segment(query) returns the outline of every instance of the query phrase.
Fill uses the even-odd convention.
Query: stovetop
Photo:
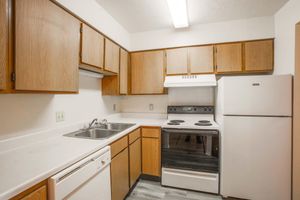
[[[214,108],[211,106],[169,106],[168,109],[168,121],[161,127],[165,128],[186,129],[193,129],[214,130],[219,130],[219,126],[214,120]]]
[[[175,118],[177,119],[167,119],[169,120],[165,123],[164,123],[162,127],[164,128],[168,128],[185,129],[196,129],[215,130],[219,130],[219,125],[214,121],[210,119],[206,119],[200,118],[200,120],[194,119],[184,119],[186,120],[180,119],[181,122],[179,122],[179,118]]]

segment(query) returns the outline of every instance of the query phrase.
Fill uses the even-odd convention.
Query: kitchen
[[[88,0],[0,0],[0,50],[0,199],[185,199],[189,200],[204,199],[300,199],[300,144],[298,115],[299,111],[299,69],[300,27],[299,0],[227,1],[165,0],[146,1]],[[176,12],[184,12],[176,25]]]

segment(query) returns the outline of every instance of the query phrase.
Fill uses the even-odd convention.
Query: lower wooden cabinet
[[[43,186],[40,188],[28,195],[21,199],[24,200],[46,200],[47,198],[47,191],[46,186]]]
[[[129,190],[129,173],[128,152],[128,148],[126,148],[113,158],[111,162],[111,182],[112,200],[123,200],[127,194]]]
[[[42,181],[44,182],[39,183],[36,185],[23,192],[16,196],[10,199],[13,200],[47,200],[47,181]]]
[[[146,127],[148,128],[142,128],[142,173],[146,175],[156,176],[160,177],[161,175],[161,143],[160,128],[150,128]]]
[[[130,171],[130,187],[132,187],[138,179],[140,177],[141,173],[141,139],[139,138],[131,144],[130,144],[129,148],[129,152],[130,158],[129,157],[130,163],[129,161]]]

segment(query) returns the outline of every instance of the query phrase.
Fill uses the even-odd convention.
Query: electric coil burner
[[[219,131],[219,127],[214,120],[214,107],[210,106],[168,106],[168,120],[162,127],[162,185],[181,188],[213,193],[219,193],[219,152],[220,146]]]

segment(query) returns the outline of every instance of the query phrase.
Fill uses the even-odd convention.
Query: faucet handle
[[[107,124],[108,122],[108,120],[106,119],[102,119],[101,124]]]

